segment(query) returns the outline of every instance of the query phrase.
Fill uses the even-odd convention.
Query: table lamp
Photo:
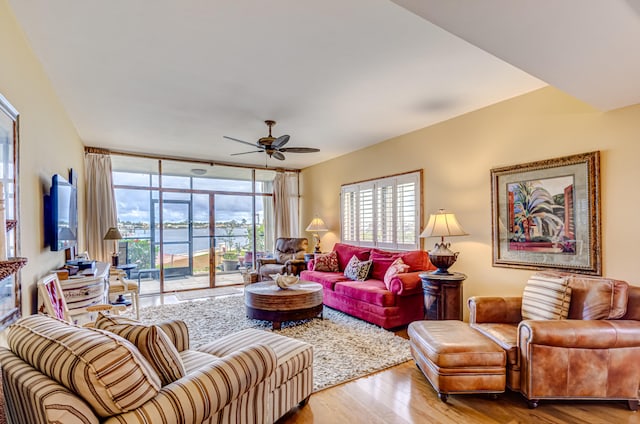
[[[329,230],[326,225],[322,219],[316,216],[306,228],[306,231],[312,232],[315,242],[315,248],[314,253],[321,253],[320,244],[320,239],[319,232],[325,232]]]
[[[438,268],[433,274],[439,274],[450,275],[448,268],[454,264],[458,256],[459,252],[454,252],[449,249],[450,243],[444,243],[444,237],[453,236],[459,236],[468,235],[461,226],[453,213],[446,213],[444,209],[440,209],[437,214],[431,214],[427,226],[419,236],[423,238],[430,237],[441,237],[441,242],[435,244],[435,248],[429,252],[429,258],[432,264]]]
[[[117,268],[119,259],[118,248],[117,244],[119,240],[123,239],[123,238],[117,227],[110,227],[104,237],[104,240],[114,240],[114,244],[115,248],[112,254],[112,266]]]

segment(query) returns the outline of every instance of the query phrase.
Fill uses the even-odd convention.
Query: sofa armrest
[[[276,364],[276,356],[273,350],[265,345],[252,345],[219,359],[212,358],[212,363],[162,388],[156,397],[134,410],[106,420],[105,424],[149,422],[181,422],[196,423],[205,422],[219,411],[262,383],[266,385],[255,399],[267,401],[265,394],[268,390],[269,378],[274,372]],[[254,413],[260,414],[260,405]],[[269,405],[262,405],[268,409]],[[181,399],[186,401],[175,402]]]
[[[469,313],[470,312],[469,320],[470,324],[481,323],[497,323],[518,324],[522,319],[521,311],[522,297],[499,297],[477,296],[468,298]]]
[[[569,348],[596,349],[640,347],[640,322],[633,320],[525,320],[520,323],[518,328],[519,338],[519,343],[521,347],[531,344]]]
[[[307,270],[312,271],[314,270],[315,266],[315,259],[312,259],[308,261],[306,265],[307,266]]]
[[[394,293],[400,296],[405,295],[415,294],[416,289],[422,287],[422,283],[419,274],[425,271],[417,271],[419,272],[399,273],[390,281],[389,290]]]
[[[276,264],[278,263],[276,259],[274,258],[260,258],[256,259],[258,266],[268,264]]]

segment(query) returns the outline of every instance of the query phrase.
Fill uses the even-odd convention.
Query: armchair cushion
[[[592,278],[585,276],[576,276],[570,276],[569,282],[572,292],[572,296],[571,305],[569,311],[569,318],[574,319],[617,319],[622,317],[626,314],[629,287],[626,282],[618,280],[602,278]]]
[[[116,323],[107,316],[100,312],[95,324],[96,328],[108,331],[123,337],[136,345],[141,354],[146,358],[159,376],[163,386],[173,382],[181,378],[186,375],[186,371],[178,351],[169,338],[159,326],[153,325],[144,325],[138,322],[122,323]]]
[[[557,277],[540,274],[534,274],[529,280],[525,286],[522,298],[522,319],[565,319],[568,315],[571,296],[571,289],[568,284],[568,278],[563,276]]]

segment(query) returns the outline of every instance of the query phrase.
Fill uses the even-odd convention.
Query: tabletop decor
[[[601,275],[601,239],[599,151],[511,166],[491,169],[492,197],[492,216],[493,266],[530,269],[559,269],[593,275]]]

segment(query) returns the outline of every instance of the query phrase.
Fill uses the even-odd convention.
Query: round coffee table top
[[[281,289],[273,282],[262,282],[251,284],[245,286],[245,305],[252,308],[256,309],[272,311],[285,311],[305,309],[321,305],[323,298],[322,285],[317,283],[301,280],[297,284],[290,286],[286,289]]]

